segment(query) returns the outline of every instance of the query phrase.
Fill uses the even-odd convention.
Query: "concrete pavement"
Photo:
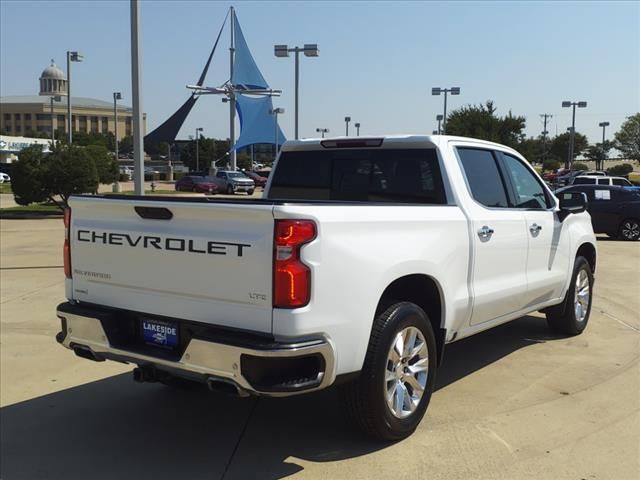
[[[59,329],[54,307],[64,299],[61,251],[64,232],[61,220],[0,220],[0,477],[4,479],[149,478],[159,479],[244,478],[377,479],[597,479],[636,480],[640,475],[640,244],[601,239],[593,311],[587,331],[579,337],[563,338],[549,334],[541,315],[533,315],[448,346],[429,410],[414,436],[396,444],[381,444],[362,437],[344,418],[336,391],[285,399],[237,399],[199,389],[175,390],[161,385],[132,383],[130,366],[110,362],[96,363],[81,359],[57,345],[53,337]]]

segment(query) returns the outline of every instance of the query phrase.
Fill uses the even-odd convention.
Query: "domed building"
[[[63,71],[56,66],[53,59],[51,61],[51,65],[44,69],[40,77],[40,91],[39,95],[55,96],[56,95],[67,95],[67,80]]]
[[[66,75],[52,60],[50,65],[45,68],[39,78],[39,94],[27,96],[0,96],[0,134],[11,136],[41,136],[45,133],[51,136],[52,128],[56,133],[56,138],[66,135],[67,119],[67,97],[68,85]],[[99,133],[115,132],[114,104],[112,99],[108,101],[91,98],[72,96],[72,132]],[[126,136],[132,135],[132,108],[117,102],[117,135],[119,140]],[[146,133],[146,114],[143,114],[143,133]]]

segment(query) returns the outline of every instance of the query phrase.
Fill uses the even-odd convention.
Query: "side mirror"
[[[586,194],[582,192],[562,192],[558,194],[559,200],[559,218],[562,222],[569,214],[577,214],[586,211],[588,203]]]

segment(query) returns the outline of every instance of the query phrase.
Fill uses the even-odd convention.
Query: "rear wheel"
[[[233,195],[232,194],[234,193],[233,188],[231,185],[228,185],[227,188],[227,194]]]
[[[618,236],[623,239],[629,241],[636,241],[640,239],[640,221],[635,219],[627,218],[621,223]]]
[[[584,257],[579,256],[576,259],[570,287],[569,288],[562,303],[546,310],[546,317],[550,329],[556,332],[568,335],[577,335],[583,332],[587,325],[590,314],[592,302],[592,298],[593,276],[590,265]]]
[[[426,411],[434,386],[436,363],[436,344],[432,326],[425,312],[415,304],[407,302],[400,302],[392,305],[375,319],[363,368],[357,380],[343,386],[343,394],[349,415],[362,430],[369,435],[379,439],[396,441],[409,436],[417,427]]]
[[[249,190],[247,192],[248,195],[253,195],[254,191],[253,189]]]

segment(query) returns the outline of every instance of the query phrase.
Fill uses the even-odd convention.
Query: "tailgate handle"
[[[173,218],[173,213],[169,209],[162,207],[149,207],[135,206],[134,208],[137,214],[141,217],[146,219],[161,220],[169,220]]]

